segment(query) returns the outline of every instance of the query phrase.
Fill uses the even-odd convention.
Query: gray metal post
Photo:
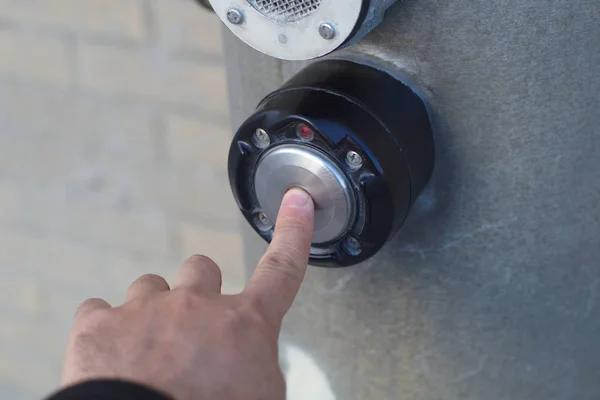
[[[505,0],[484,3],[471,0],[406,0],[393,7],[384,24],[358,44],[334,56],[353,57],[388,69],[415,87],[429,103],[436,136],[436,167],[432,180],[403,229],[378,256],[362,266],[336,270],[311,268],[296,304],[286,320],[283,339],[308,352],[325,372],[337,399],[477,400],[600,399],[600,104],[600,4],[595,0],[556,0],[548,2]],[[303,64],[282,62],[261,55],[228,34],[226,40],[234,127],[242,121],[265,93],[276,88]],[[248,229],[248,266],[253,267],[265,245]]]

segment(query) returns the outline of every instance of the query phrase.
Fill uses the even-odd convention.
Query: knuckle
[[[276,251],[268,251],[265,255],[262,261],[262,266],[268,268],[284,272],[289,270],[293,270],[297,268],[299,263],[297,259],[293,255],[288,252]]]
[[[153,287],[157,288],[170,289],[168,282],[161,276],[153,274],[145,274],[136,279],[130,286],[129,290],[135,290],[140,287]]]
[[[142,284],[151,283],[161,284],[167,285],[166,281],[162,276],[154,274],[147,274],[140,276],[134,283]]]
[[[106,306],[108,306],[105,300],[98,298],[91,298],[82,302],[76,310],[75,317],[80,317],[85,314],[95,313],[101,311]]]
[[[210,275],[220,281],[221,281],[222,277],[222,273],[221,270],[215,263],[211,262],[203,265],[204,270]]]
[[[105,326],[110,325],[112,317],[110,310],[104,309],[98,309],[91,312],[76,319],[75,325],[80,333],[90,333],[95,332],[99,330]]]
[[[203,303],[203,299],[201,295],[192,290],[186,288],[182,288],[178,290],[173,292],[171,297],[174,303],[173,307],[180,312],[195,312],[199,311],[202,307]]]
[[[297,281],[302,279],[299,265],[293,258],[288,255],[283,255],[277,252],[266,254],[261,263],[257,273],[266,277],[277,277],[278,280],[283,280],[284,283],[296,283]]]
[[[287,267],[283,267],[267,263],[262,265],[258,274],[268,279],[273,276],[276,280],[281,282],[283,285],[294,284],[301,279],[298,274],[294,269]]]
[[[79,307],[78,310],[83,310],[87,308],[93,307],[100,302],[104,301],[103,300],[99,298],[89,298],[82,302]]]
[[[222,279],[222,274],[221,270],[217,264],[210,258],[206,256],[202,255],[192,255],[186,262],[187,265],[192,267],[197,270],[201,271],[208,274],[217,279],[220,280]]]
[[[240,328],[246,328],[246,319],[242,312],[238,309],[233,307],[228,307],[222,313],[224,324],[229,330],[236,330]]]
[[[299,231],[303,231],[307,228],[307,223],[309,222],[307,217],[303,215],[287,215],[282,221],[278,221],[279,225],[278,224],[277,229],[279,233],[295,233]]]
[[[243,304],[236,307],[230,307],[223,313],[225,317],[225,325],[231,330],[236,330],[243,329],[244,331],[255,330],[262,330],[266,324],[266,320],[258,307],[250,304]]]
[[[205,255],[196,254],[191,256],[187,259],[187,263],[195,264],[214,263],[214,261]]]
[[[259,299],[249,296],[244,302],[241,307],[241,311],[250,325],[258,327],[263,327],[267,325],[267,319],[265,313],[263,312],[264,308],[262,304]]]

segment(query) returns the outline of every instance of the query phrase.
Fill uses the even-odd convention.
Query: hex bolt
[[[336,33],[335,28],[333,24],[329,22],[324,22],[320,24],[319,28],[319,32],[322,38],[326,39],[327,40],[332,40],[336,35]]]
[[[260,149],[264,149],[268,147],[270,145],[271,141],[269,135],[264,129],[260,128],[258,128],[255,132],[253,138],[253,143],[256,147]]]
[[[243,23],[244,19],[244,15],[242,11],[240,9],[234,8],[229,8],[226,14],[228,21],[233,24],[236,25]]]
[[[350,169],[354,171],[358,170],[358,169],[362,168],[363,164],[363,158],[355,151],[349,151],[346,155],[346,162]]]
[[[362,251],[362,247],[360,243],[356,238],[349,236],[344,240],[343,244],[343,248],[345,252],[352,256],[358,256]]]

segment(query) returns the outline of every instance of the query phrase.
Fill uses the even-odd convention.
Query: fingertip
[[[282,201],[282,207],[299,208],[304,208],[308,210],[314,210],[314,206],[313,201],[310,195],[306,191],[298,187],[294,187],[286,192]]]
[[[287,191],[283,198],[275,226],[275,235],[281,234],[279,231],[293,227],[298,241],[305,242],[304,235],[311,240],[314,227],[315,205],[310,195],[305,191],[300,188],[294,187]]]

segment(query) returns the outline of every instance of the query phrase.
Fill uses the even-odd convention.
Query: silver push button
[[[254,180],[256,194],[260,207],[271,221],[275,221],[284,194],[291,187],[299,187],[307,191],[314,200],[316,210],[315,219],[315,232],[313,238],[313,244],[325,243],[336,240],[346,233],[354,217],[355,201],[350,185],[343,172],[331,158],[319,151],[307,146],[286,144],[277,146],[265,153],[259,161]]]

